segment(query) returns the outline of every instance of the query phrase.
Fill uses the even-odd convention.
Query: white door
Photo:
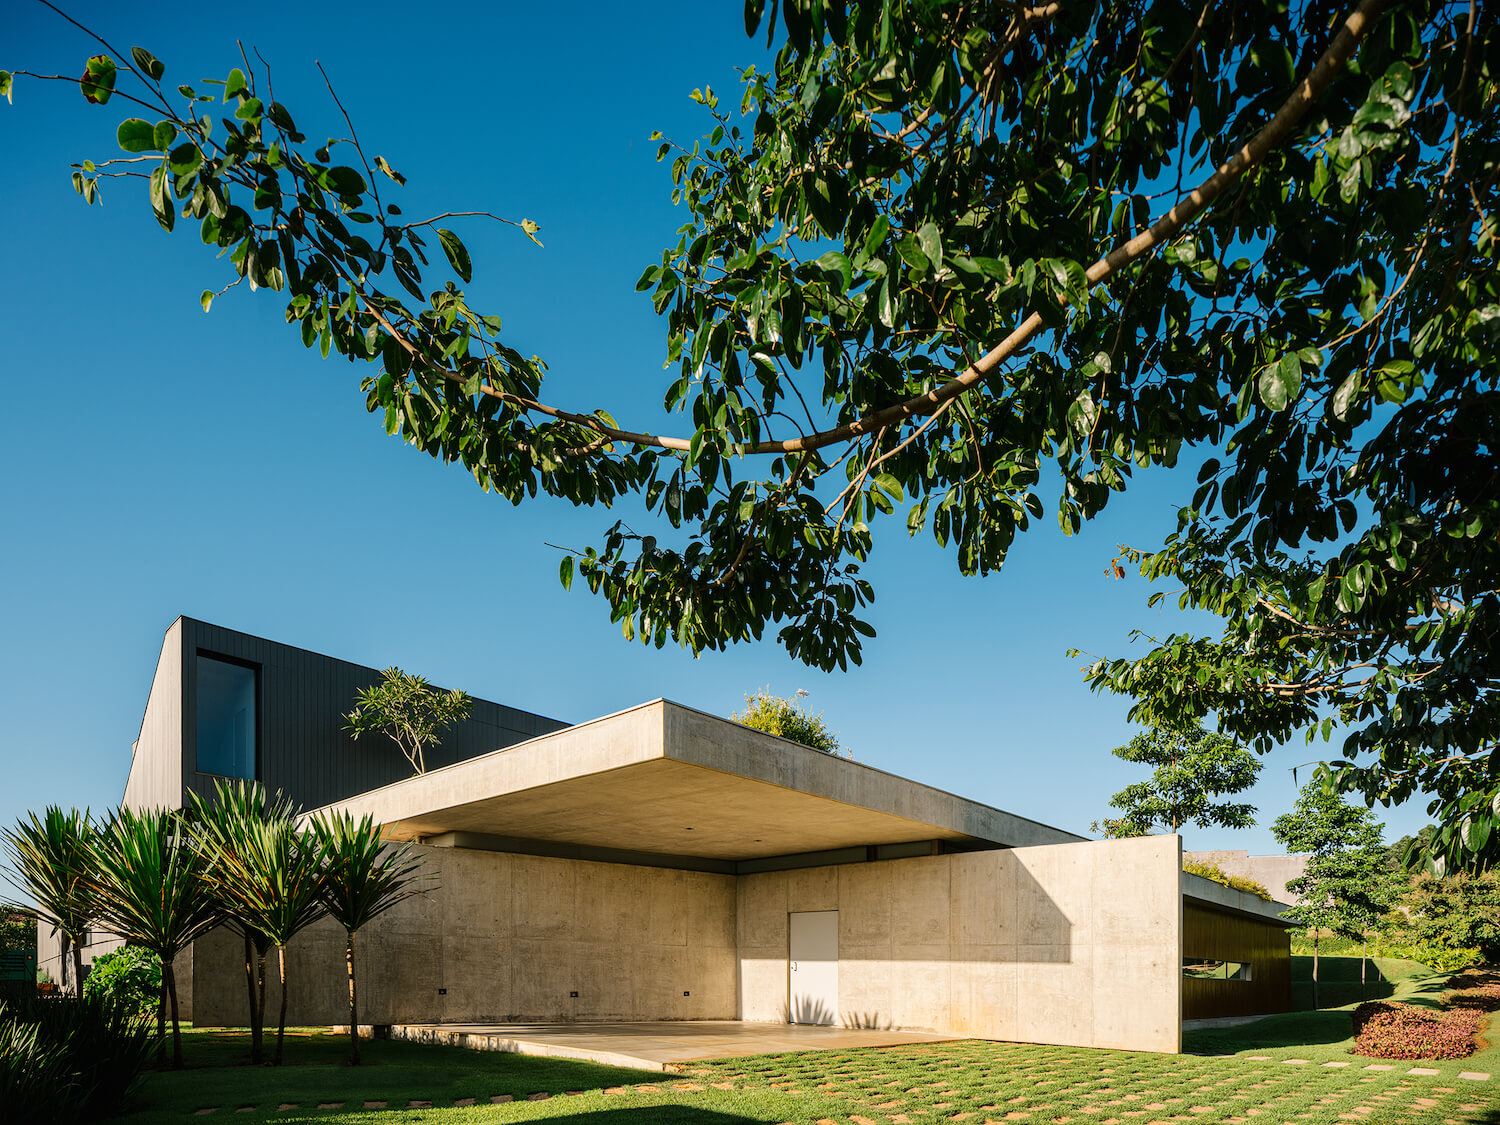
[[[834,1025],[838,1006],[838,912],[834,911],[790,912],[789,1023]]]

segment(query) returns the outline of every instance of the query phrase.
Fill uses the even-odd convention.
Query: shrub
[[[160,961],[155,955],[137,946],[126,945],[96,959],[89,974],[85,979],[84,992],[86,996],[110,996],[128,1005],[135,1011],[145,1015],[154,1015],[159,1005],[162,976]]]
[[[1265,885],[1247,877],[1229,874],[1214,864],[1184,858],[1183,870],[1187,873],[1199,876],[1237,890],[1255,895],[1264,900],[1271,901],[1272,897]]]
[[[1484,1012],[1474,1008],[1462,1008],[1440,1011],[1389,1001],[1374,1001],[1359,1005],[1352,1013],[1355,1041],[1353,1053],[1370,1057],[1393,1059],[1456,1059],[1468,1057],[1476,1051],[1478,1034],[1485,1019]]]
[[[769,688],[763,688],[754,695],[745,696],[746,708],[731,715],[731,719],[749,727],[790,740],[820,751],[836,755],[840,749],[837,733],[830,730],[821,713],[815,715],[806,710],[799,702],[807,693],[800,689],[791,699],[783,699],[770,694]]]
[[[1447,982],[1452,990],[1445,998],[1446,1004],[1454,1008],[1468,1008],[1487,1013],[1500,1010],[1500,974],[1471,971],[1454,976]]]
[[[1378,942],[1378,955],[1415,961],[1428,966],[1438,972],[1455,972],[1482,961],[1479,949],[1473,947],[1451,946],[1433,943],[1395,940]]]
[[[4,1110],[4,1120],[15,1125],[41,1125],[48,1122],[77,1120],[82,1117],[87,1091],[83,1089],[78,1075],[69,1064],[66,1051],[42,1038],[38,1027],[15,1017],[12,1011],[0,1002],[0,1105]]]
[[[5,1122],[34,1120],[55,1123],[98,1120],[115,1114],[148,1062],[157,1041],[150,1021],[128,1004],[113,997],[97,994],[83,997],[39,997],[22,1004],[0,1006],[0,1073],[0,1107],[5,1108]],[[37,1088],[44,1090],[45,1100],[39,1115],[30,1118],[11,1105],[29,1106]],[[20,1071],[15,1074],[8,1073],[13,1064]]]

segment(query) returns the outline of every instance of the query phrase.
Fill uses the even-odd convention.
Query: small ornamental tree
[[[1123,814],[1091,826],[1109,837],[1144,836],[1158,829],[1176,834],[1183,826],[1245,828],[1254,823],[1255,806],[1213,799],[1240,793],[1254,783],[1261,767],[1258,759],[1227,736],[1199,728],[1186,729],[1156,728],[1140,733],[1111,753],[1124,760],[1154,767],[1150,780],[1133,784],[1116,793],[1109,804]]]
[[[61,966],[64,986],[68,985],[68,953],[71,946],[72,981],[75,991],[82,979],[82,937],[97,916],[89,881],[93,860],[94,825],[87,811],[48,806],[40,817],[31,812],[13,828],[4,830],[3,841],[7,873],[18,887],[25,890],[37,905],[39,918],[52,926],[61,937],[64,960]]]
[[[360,1063],[355,953],[357,931],[381,914],[421,891],[411,883],[422,863],[409,846],[386,846],[381,837],[380,829],[368,814],[357,822],[347,812],[314,819],[311,828],[318,840],[323,859],[319,880],[319,897],[328,914],[346,929],[346,965],[348,977],[349,1019],[352,1066]]]
[[[1400,892],[1404,880],[1389,864],[1380,826],[1368,808],[1351,805],[1325,784],[1323,777],[1316,777],[1302,788],[1293,810],[1276,818],[1271,830],[1275,839],[1293,853],[1309,853],[1305,873],[1288,882],[1287,888],[1302,899],[1284,915],[1303,926],[1313,941],[1313,1004],[1317,1006],[1319,942],[1322,931],[1367,943],[1369,933],[1379,928]],[[1363,994],[1367,949],[1362,950],[1361,977]]]
[[[469,718],[474,700],[464,691],[443,692],[430,686],[426,679],[393,666],[382,672],[382,681],[358,692],[356,707],[346,715],[346,727],[356,740],[363,734],[373,732],[385,734],[400,748],[417,774],[425,773],[425,750],[440,743],[441,730]]]
[[[790,698],[781,698],[770,693],[769,688],[762,688],[754,694],[745,696],[745,708],[731,715],[731,719],[754,729],[790,740],[823,752],[835,754],[841,749],[836,732],[829,729],[822,713],[812,714],[800,702],[808,693],[800,689]]]

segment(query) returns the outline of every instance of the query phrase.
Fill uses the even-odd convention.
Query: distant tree
[[[443,692],[430,686],[426,679],[392,666],[384,671],[380,682],[357,693],[357,706],[346,716],[346,727],[356,740],[363,734],[372,732],[383,733],[397,744],[418,775],[425,772],[425,750],[440,743],[440,731],[469,717],[473,699],[463,691]]]
[[[68,985],[67,958],[71,947],[73,989],[78,989],[82,979],[82,941],[96,916],[96,905],[90,890],[89,878],[93,862],[94,827],[87,811],[48,806],[40,817],[30,812],[13,828],[2,832],[7,872],[16,885],[28,893],[36,904],[40,920],[51,924],[60,936],[63,950],[62,985]]]
[[[1440,877],[1423,872],[1411,878],[1401,898],[1398,926],[1402,940],[1414,944],[1434,945],[1447,949],[1477,948],[1486,964],[1500,963],[1500,872],[1491,871],[1477,876],[1465,873],[1455,873]]]
[[[408,846],[388,847],[382,840],[379,828],[368,815],[356,822],[348,813],[337,813],[327,817],[316,817],[311,824],[323,855],[318,894],[329,915],[347,930],[346,959],[348,982],[351,1065],[360,1063],[355,955],[357,931],[383,913],[420,891],[410,883],[422,864]]]
[[[1434,854],[1433,841],[1438,831],[1437,825],[1429,824],[1424,826],[1414,835],[1405,835],[1387,847],[1387,863],[1392,869],[1413,872],[1425,868]]]
[[[94,848],[90,884],[101,921],[113,932],[156,955],[161,965],[164,995],[158,1007],[159,1058],[165,1055],[165,1012],[171,1010],[174,1069],[182,1069],[183,1059],[174,959],[185,947],[220,920],[206,880],[206,862],[179,813],[164,809],[141,811],[121,808],[99,832]]]
[[[1115,794],[1109,803],[1123,815],[1094,823],[1092,829],[1109,837],[1148,835],[1158,828],[1174,834],[1187,824],[1203,827],[1247,828],[1254,823],[1255,806],[1211,799],[1237,794],[1253,784],[1261,767],[1258,759],[1227,736],[1199,728],[1183,729],[1155,728],[1142,732],[1111,753],[1124,760],[1154,767],[1149,781],[1132,784]]]
[[[1402,876],[1390,866],[1380,826],[1368,808],[1348,804],[1319,777],[1313,779],[1302,788],[1293,810],[1278,817],[1272,825],[1272,836],[1290,851],[1310,855],[1303,874],[1287,882],[1288,889],[1302,898],[1285,916],[1305,928],[1313,943],[1313,1003],[1317,1006],[1319,939],[1323,931],[1362,942],[1361,984],[1363,993],[1368,935],[1377,930],[1403,888]]]
[[[823,752],[835,754],[841,749],[836,731],[830,730],[821,712],[815,715],[804,708],[800,701],[807,696],[807,691],[799,689],[791,698],[782,698],[771,694],[768,687],[745,697],[746,708],[731,715],[731,719],[754,729],[790,740]]]
[[[37,916],[35,910],[16,904],[0,902],[0,950],[28,950],[35,951],[37,936]]]

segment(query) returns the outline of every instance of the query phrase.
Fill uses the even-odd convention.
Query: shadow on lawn
[[[1352,1031],[1351,1014],[1344,1010],[1325,1010],[1313,1012],[1297,1012],[1267,1017],[1252,1023],[1230,1028],[1207,1029],[1185,1032],[1183,1036],[1184,1052],[1196,1054],[1215,1054],[1278,1048],[1336,1044],[1349,1039]]]

